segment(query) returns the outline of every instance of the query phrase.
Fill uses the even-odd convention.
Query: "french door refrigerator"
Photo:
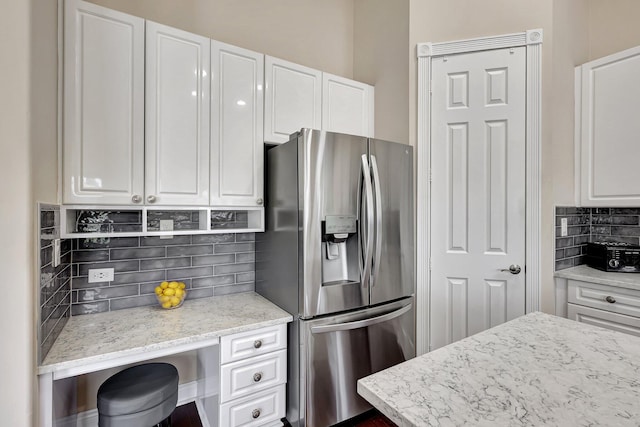
[[[413,182],[412,148],[407,145],[349,135],[302,129],[287,142],[268,150],[266,168],[266,232],[256,238],[256,291],[294,315],[294,320],[288,327],[288,357],[287,419],[293,426],[326,427],[355,416],[372,407],[355,392],[358,379],[406,360],[415,356]]]

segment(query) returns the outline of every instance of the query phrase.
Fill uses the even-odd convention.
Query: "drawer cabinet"
[[[640,318],[623,315],[573,304],[568,303],[568,318],[580,322],[636,336],[640,336]]]
[[[285,387],[287,376],[286,325],[278,325],[222,337],[220,343],[220,396],[219,426],[248,427],[282,425],[278,420],[285,417]]]
[[[577,321],[633,335],[640,336],[640,290],[629,289],[575,280],[568,280],[567,311],[567,317]]]

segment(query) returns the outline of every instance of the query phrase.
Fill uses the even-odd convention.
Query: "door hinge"
[[[430,80],[429,83],[429,93],[432,94],[432,90],[433,86],[432,84],[432,80]]]
[[[432,269],[432,265],[431,258],[429,258],[428,261],[428,270],[431,271]]]

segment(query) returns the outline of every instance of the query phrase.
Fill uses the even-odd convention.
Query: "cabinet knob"
[[[259,417],[261,413],[259,409],[256,409],[252,411],[252,417],[255,419]]]
[[[255,382],[259,382],[262,378],[262,374],[260,373],[255,373],[253,376],[254,383]]]
[[[254,348],[258,349],[262,346],[262,342],[261,340],[258,340],[254,341],[254,345],[253,343]]]
[[[608,296],[604,299],[609,303],[615,303],[616,301],[616,299],[615,298],[611,296]]]
[[[154,195],[151,195],[147,196],[147,202],[151,203],[155,203],[156,201],[156,197]]]
[[[262,198],[258,198],[256,201],[256,202],[258,205],[262,205],[263,204],[263,200]]]
[[[132,198],[132,202],[135,203],[140,203],[142,201],[142,197],[139,195],[133,195]]]

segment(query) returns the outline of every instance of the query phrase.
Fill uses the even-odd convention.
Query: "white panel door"
[[[118,204],[134,204],[134,200],[142,202],[144,182],[144,20],[85,2],[69,0],[65,2],[64,53],[63,203]]]
[[[272,57],[265,56],[265,109],[264,136],[265,142],[276,143],[288,142],[290,134],[304,128],[321,129],[322,107],[322,72],[311,68]]]
[[[581,154],[581,168],[580,201],[583,206],[640,206],[640,169],[637,164],[640,157],[640,144],[637,139],[640,134],[640,121],[637,116],[640,109],[640,47],[631,49],[590,62],[580,67],[582,76],[581,137],[579,141]]]
[[[167,205],[209,205],[209,138],[210,96],[210,39],[152,22],[147,21],[146,66],[146,84],[145,203]]]
[[[327,73],[323,73],[323,104],[322,129],[329,131],[369,137],[374,137],[374,90],[373,86]]]
[[[264,153],[263,130],[263,95],[264,63],[262,54],[218,42],[212,41],[212,78],[211,193],[211,204],[219,206],[263,206],[263,161]]]
[[[524,272],[525,250],[525,47],[433,58],[432,84],[431,211],[431,267],[430,348],[434,349],[525,314],[525,279]],[[522,269],[517,275],[507,271],[511,265]]]

